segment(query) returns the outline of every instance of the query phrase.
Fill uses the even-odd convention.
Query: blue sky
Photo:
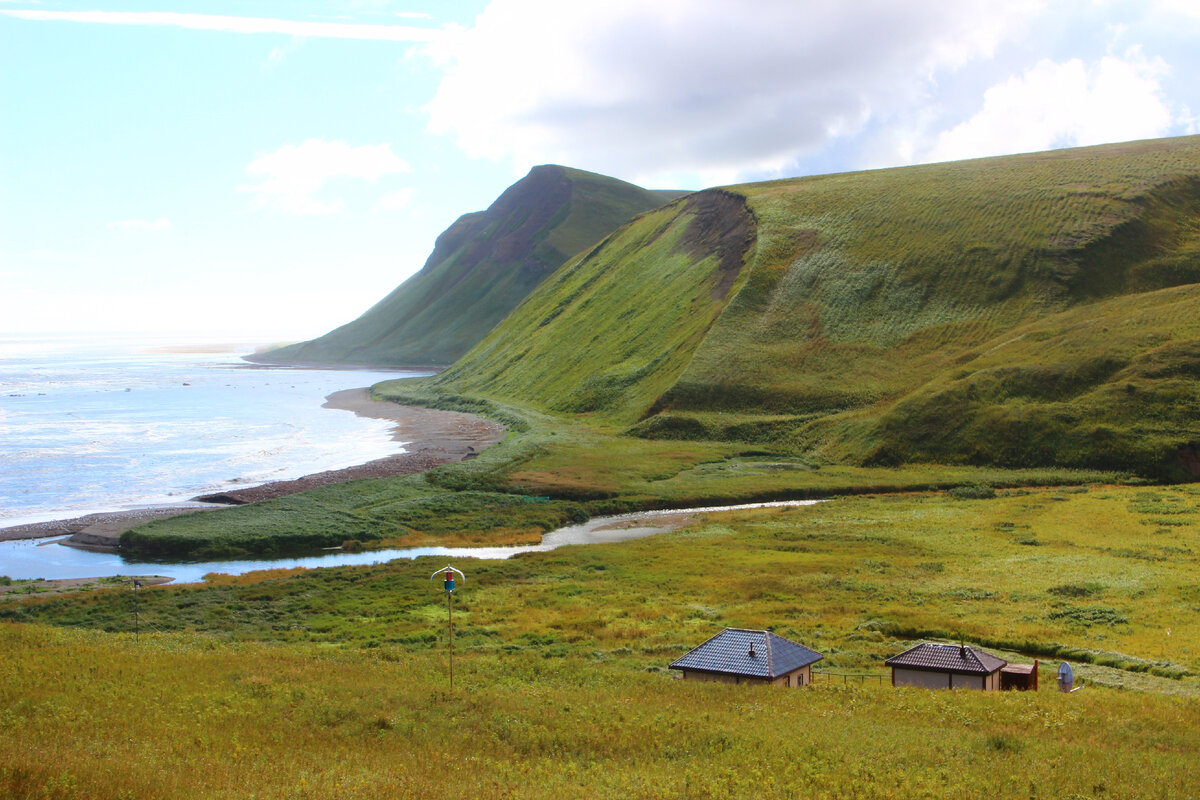
[[[404,2],[387,0],[160,2],[0,0],[0,335],[149,332],[209,340],[234,337],[266,342],[313,337],[355,317],[423,265],[437,235],[461,214],[482,209],[534,164],[558,163],[608,174],[653,188],[681,188],[1193,133],[1200,110],[1200,4],[1185,0],[990,0],[862,2],[673,0]]]

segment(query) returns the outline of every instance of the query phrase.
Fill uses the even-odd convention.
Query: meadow
[[[619,435],[621,429],[494,403],[440,394],[421,380],[380,383],[374,390],[380,399],[485,414],[504,422],[511,431],[505,441],[484,451],[478,458],[399,478],[356,481],[238,507],[216,509],[145,523],[122,535],[121,547],[144,556],[195,559],[258,554],[310,552],[319,547],[354,546],[489,545],[538,543],[546,531],[594,516],[642,510],[735,504],[758,501],[820,498],[844,494],[930,490],[985,483],[996,487],[1047,486],[1136,479],[1128,473],[1062,468],[1003,469],[962,465],[915,464],[889,467],[821,463],[771,444],[752,448],[732,442],[655,440]]]
[[[713,514],[684,529],[618,545],[572,547],[500,561],[464,561],[455,610],[455,692],[447,687],[445,596],[428,576],[443,564],[433,559],[288,574],[212,577],[206,585],[142,589],[136,641],[129,589],[0,603],[5,681],[0,689],[0,793],[14,797],[250,796],[263,797],[409,796],[782,797],[944,797],[948,796],[1187,797],[1200,785],[1200,628],[1195,574],[1200,545],[1200,493],[1193,487],[1091,487],[1001,490],[985,500],[931,493],[845,497],[808,507]],[[817,685],[801,691],[674,681],[666,665],[724,626],[767,628],[825,652]],[[965,641],[1019,662],[1043,658],[1041,692],[993,695],[901,689],[840,675],[885,675],[883,659],[926,637]],[[1069,696],[1054,691],[1053,669],[1061,657],[1076,664],[1087,688]]]

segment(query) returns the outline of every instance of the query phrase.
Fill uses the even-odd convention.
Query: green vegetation
[[[407,381],[378,385],[379,395],[402,402],[486,413],[505,421],[513,433],[475,459],[400,478],[357,481],[239,507],[214,509],[145,523],[122,535],[121,549],[145,557],[205,558],[288,553],[338,546],[351,539],[375,546],[392,545],[537,543],[547,530],[592,516],[647,509],[676,508],[881,492],[920,491],[983,484],[998,487],[1069,485],[1121,479],[1117,473],[1050,468],[1021,470],[916,464],[890,468],[814,464],[795,455],[722,442],[671,442],[619,436],[548,415],[454,397],[432,395]]]
[[[352,543],[351,548],[449,541],[464,544],[503,544],[518,541],[539,541],[542,534],[570,523],[587,520],[588,515],[578,503],[512,494],[472,491],[453,492],[416,479],[360,481],[241,507],[202,512],[148,523],[121,535],[120,549],[145,557],[203,559],[300,553]]]
[[[807,507],[710,514],[686,529],[619,545],[575,547],[492,562],[465,562],[455,609],[455,695],[446,690],[444,596],[427,578],[444,560],[212,579],[209,585],[147,588],[140,592],[141,646],[134,645],[130,590],[0,601],[0,795],[15,797],[204,797],[252,791],[257,797],[333,796],[692,797],[941,797],[945,795],[1179,797],[1200,783],[1200,620],[1195,582],[1200,529],[1193,521],[1150,534],[1142,523],[1171,507],[1183,519],[1200,510],[1200,495],[1191,488],[1095,487],[1084,490],[1000,490],[992,500],[961,500],[939,493],[846,498]],[[825,652],[824,670],[885,674],[881,662],[917,638],[963,639],[1016,661],[1068,658],[1088,686],[1072,696],[1053,691],[1054,662],[1043,663],[1041,692],[989,695],[822,682],[805,690],[677,682],[664,668],[675,658],[725,625],[772,629]],[[1028,549],[1015,540],[1031,532],[1045,543]]]
[[[486,211],[464,215],[440,236],[423,269],[354,321],[314,340],[273,350],[263,356],[271,360],[420,366],[449,364],[459,357],[527,296],[532,289],[571,256],[595,244],[631,218],[682,194],[674,191],[651,191],[598,174],[552,165],[535,167],[527,176],[504,192]]]
[[[432,387],[461,394],[495,396],[507,402],[563,413],[599,413],[635,418],[676,381],[721,311],[740,274],[745,249],[750,241],[752,219],[741,198],[723,192],[709,191],[690,196],[641,217],[555,273],[521,307],[471,351],[470,355],[432,381]]]
[[[830,653],[825,667],[877,668],[896,643],[887,637],[965,639],[1002,650],[1064,657],[1191,680],[1200,691],[1200,622],[1195,574],[1200,560],[1200,521],[1149,532],[1143,523],[1158,514],[1139,505],[1148,496],[1200,513],[1200,495],[1183,488],[1094,487],[1086,491],[1007,489],[989,500],[957,499],[941,492],[845,497],[810,506],[713,513],[686,529],[617,545],[570,547],[470,567],[457,617],[463,626],[455,640],[468,651],[511,650],[514,644],[535,636],[534,649],[591,656],[596,648],[632,648],[621,663],[640,670],[714,626],[771,627]],[[357,568],[322,569],[283,579],[219,578],[211,586],[169,587],[142,592],[142,621],[163,631],[200,631],[234,638],[374,646],[432,641],[429,624],[445,605],[427,578],[438,565],[431,560]],[[9,604],[3,618],[132,631],[127,591]],[[1027,537],[1038,537],[1040,547],[1025,546]]]
[[[1200,261],[1200,136],[748,185],[693,195],[640,218],[560,269],[461,360],[431,382],[434,388],[562,414],[584,414],[589,422],[649,438],[765,443],[820,462],[890,465],[916,461],[1017,467],[1064,466],[1126,470],[1170,482],[1200,476],[1200,369],[1196,308]]]

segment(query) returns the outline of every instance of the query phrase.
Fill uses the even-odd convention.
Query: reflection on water
[[[397,559],[411,559],[423,556],[442,556],[456,558],[504,559],[519,553],[548,551],[564,545],[607,543],[647,537],[672,527],[670,517],[686,513],[702,513],[756,508],[810,505],[820,501],[806,500],[639,513],[595,518],[583,524],[565,527],[547,534],[540,545],[497,547],[421,547],[352,553],[336,551],[321,555],[291,558],[190,562],[136,561],[111,553],[87,551],[57,544],[65,539],[0,542],[0,574],[15,579],[48,579],[102,577],[117,575],[160,575],[172,577],[177,582],[199,582],[208,573],[240,574],[263,569],[311,568],[382,563]]]

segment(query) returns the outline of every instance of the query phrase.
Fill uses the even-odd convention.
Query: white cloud
[[[65,11],[24,9],[20,10],[0,10],[0,15],[35,21],[61,21],[96,24],[175,27],[193,30],[246,34],[278,34],[301,37],[377,40],[407,42],[431,42],[442,34],[439,30],[409,26],[330,22],[313,22],[282,19],[167,12]]]
[[[258,157],[246,167],[246,172],[261,182],[238,188],[256,195],[259,207],[275,209],[294,214],[319,214],[336,212],[344,206],[341,198],[320,199],[317,195],[330,181],[341,178],[374,181],[388,175],[411,172],[410,166],[392,152],[390,144],[351,146],[341,141],[327,141],[323,139],[309,139],[298,145],[286,145],[274,152]]]
[[[1135,49],[1122,58],[1107,56],[1088,66],[1078,57],[1059,64],[1045,58],[1025,73],[990,87],[983,95],[983,106],[974,116],[940,135],[923,160],[938,161],[1157,137],[1166,134],[1174,125],[1182,121],[1187,112],[1173,113],[1166,102],[1159,81],[1169,70],[1161,59],[1146,59]]]
[[[152,220],[142,219],[131,219],[108,222],[105,227],[110,230],[145,231],[153,231],[166,230],[172,228],[172,224],[169,219],[161,218]]]
[[[1175,14],[1190,18],[1196,21],[1200,21],[1200,6],[1193,0],[1154,0],[1149,4],[1152,9]]]
[[[762,0],[747,8],[719,0],[577,0],[494,0],[468,30],[451,30],[426,51],[444,70],[444,78],[427,108],[432,132],[453,135],[468,155],[512,160],[518,170],[535,162],[554,161],[638,179],[688,170],[716,179],[781,169],[802,154],[816,151],[831,138],[856,135],[873,116],[919,101],[934,75],[990,55],[999,43],[1021,32],[1042,3],[1026,0],[997,4],[987,0],[826,3]]]
[[[415,187],[406,187],[406,188],[391,192],[380,198],[374,206],[374,210],[379,211],[398,211],[406,209],[410,204],[415,192]]]

